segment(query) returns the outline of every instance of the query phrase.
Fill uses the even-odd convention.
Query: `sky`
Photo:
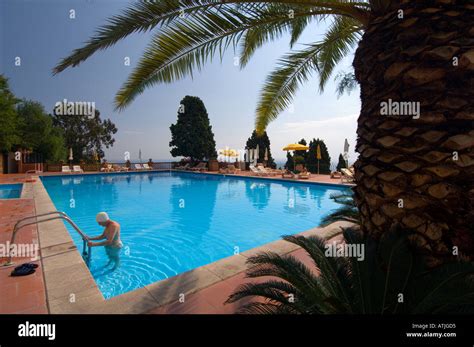
[[[68,69],[53,77],[51,72],[53,67],[73,50],[81,46],[105,20],[128,6],[129,2],[118,0],[0,0],[0,73],[8,77],[11,90],[16,96],[41,102],[48,113],[52,111],[55,103],[64,100],[94,102],[102,117],[111,119],[117,126],[116,142],[112,148],[105,150],[108,161],[122,160],[125,152],[131,152],[132,160],[138,158],[139,148],[142,152],[142,157],[157,160],[171,160],[169,144],[171,137],[169,126],[176,121],[179,102],[187,95],[197,96],[202,99],[207,109],[218,149],[228,148],[243,149],[254,128],[255,112],[259,94],[266,77],[276,66],[278,58],[290,51],[288,35],[258,50],[248,65],[242,69],[234,64],[238,52],[228,51],[221,61],[218,57],[192,76],[170,84],[155,85],[137,97],[131,105],[121,112],[114,111],[114,96],[135,66],[155,31],[132,35],[108,49],[97,53],[77,67]],[[287,153],[281,150],[287,144],[297,142],[302,139],[322,138],[328,147],[332,162],[337,162],[338,155],[342,152],[345,137],[350,142],[350,162],[356,160],[355,147],[357,119],[360,108],[359,90],[337,98],[335,82],[331,79],[323,93],[319,92],[316,73],[296,94],[291,109],[284,112],[266,128],[271,144],[272,155],[277,160],[283,160]],[[320,40],[328,23],[323,22],[309,26],[293,49],[302,49],[304,44]],[[338,66],[334,72],[351,71],[353,51]],[[130,67],[124,64],[125,56],[130,58]],[[16,66],[14,60],[21,57],[21,66]],[[70,18],[71,10],[75,11],[75,18]]]

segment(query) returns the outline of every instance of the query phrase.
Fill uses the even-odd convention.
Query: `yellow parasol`
[[[289,144],[283,148],[283,150],[288,152],[289,151],[300,151],[308,150],[309,148],[308,146],[300,144]],[[295,170],[295,165],[293,165],[293,170]]]
[[[290,144],[283,148],[284,151],[291,151],[308,150],[309,148],[310,147],[301,144]]]

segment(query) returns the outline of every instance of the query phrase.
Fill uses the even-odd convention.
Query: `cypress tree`
[[[216,146],[207,111],[202,100],[198,97],[192,96],[185,96],[180,103],[176,124],[172,124],[170,127],[172,138],[169,144],[171,148],[171,155],[174,157],[179,156],[190,157],[192,161],[198,161],[206,159],[212,159],[217,157]]]

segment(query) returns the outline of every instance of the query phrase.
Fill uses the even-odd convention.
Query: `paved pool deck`
[[[245,276],[247,258],[262,251],[272,251],[282,255],[289,254],[314,267],[311,260],[304,251],[295,245],[279,240],[189,271],[106,300],[105,300],[62,221],[57,220],[29,227],[18,234],[18,240],[24,243],[38,244],[40,251],[40,259],[36,261],[39,266],[35,274],[24,277],[9,277],[12,267],[0,267],[0,288],[2,295],[0,302],[0,313],[121,313],[180,314],[235,313],[244,301],[237,304],[223,305],[225,301],[238,285],[250,281]],[[2,243],[10,239],[14,223],[22,217],[56,210],[39,177],[33,176],[34,182],[25,183],[21,199],[0,200],[0,239]],[[349,223],[339,222],[324,228],[316,228],[306,231],[302,235],[318,235],[324,237],[329,237]],[[0,183],[21,183],[25,181],[25,175],[0,175]],[[29,259],[14,259],[17,265]],[[254,279],[251,281],[260,281],[265,279]]]

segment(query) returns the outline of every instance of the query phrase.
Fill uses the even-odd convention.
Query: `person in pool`
[[[106,265],[110,265],[113,261],[115,270],[118,267],[120,262],[120,252],[123,245],[120,238],[120,225],[118,222],[111,220],[106,212],[101,212],[96,215],[96,220],[99,225],[105,227],[104,231],[101,235],[94,237],[88,237],[88,246],[93,247],[100,246],[104,246],[106,253],[109,258],[109,263]],[[93,240],[102,240],[105,239],[105,241],[97,242],[90,242]]]

